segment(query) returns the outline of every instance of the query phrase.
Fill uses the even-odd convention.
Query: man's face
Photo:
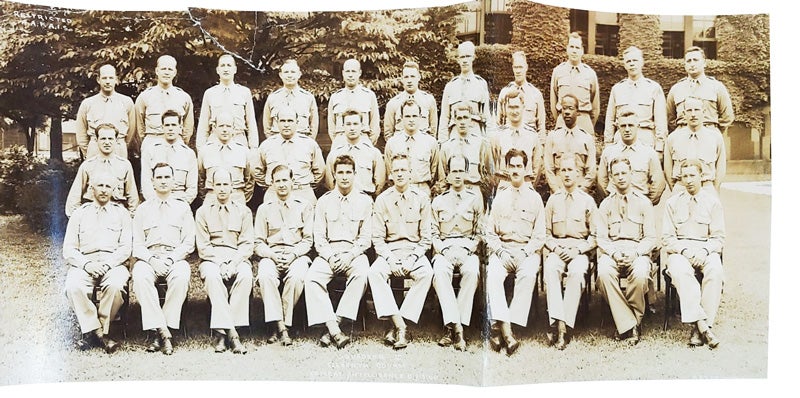
[[[116,132],[112,129],[105,128],[97,131],[97,141],[100,152],[105,155],[109,155],[113,153],[116,140]]]
[[[420,114],[420,110],[418,106],[404,106],[402,109],[402,118],[404,129],[406,133],[412,134],[417,131],[419,122]]]
[[[696,78],[703,74],[706,63],[705,59],[700,51],[691,51],[693,52],[686,53],[684,58],[685,64],[685,69],[689,77]]]
[[[213,187],[214,191],[219,202],[225,203],[229,200],[232,190],[232,184],[231,177],[229,173],[222,171],[214,173],[213,178],[214,178]]]
[[[283,169],[273,174],[273,183],[277,195],[281,200],[285,200],[291,192],[293,183],[292,179],[290,176],[290,171],[287,169]]]
[[[559,169],[559,175],[563,184],[565,188],[570,188],[574,186],[577,182],[578,176],[578,172],[577,167],[573,159],[566,159],[561,162]]]
[[[112,175],[107,174],[102,174],[97,176],[95,180],[92,182],[93,192],[94,198],[97,203],[103,206],[109,202],[111,198],[114,187],[114,183]]]
[[[340,164],[336,166],[335,174],[334,178],[335,178],[336,185],[340,192],[346,194],[350,192],[352,188],[353,184],[354,175],[355,171],[353,166],[349,164]]]
[[[562,112],[562,116],[565,123],[568,128],[572,128],[575,126],[578,110],[578,105],[574,98],[570,97],[565,97],[561,99]]]
[[[621,117],[618,121],[618,131],[620,132],[620,136],[622,140],[625,145],[632,145],[636,141],[638,130],[638,124],[635,116],[627,116]]]
[[[115,91],[115,87],[118,82],[115,69],[107,65],[100,68],[99,75],[97,81],[100,87],[101,91],[104,95],[110,95]]]
[[[347,88],[352,89],[358,85],[361,74],[361,70],[360,65],[357,61],[349,60],[344,63],[343,70],[343,79]]]
[[[279,75],[285,87],[292,88],[296,86],[301,76],[299,66],[293,63],[287,63],[282,66]]]
[[[580,62],[583,54],[582,40],[579,38],[570,38],[567,47],[566,51],[568,56],[568,60],[573,64],[576,64]]]
[[[510,158],[507,166],[507,170],[510,176],[511,184],[515,187],[519,187],[523,184],[525,175],[525,169],[524,160],[522,156],[517,156]]]
[[[623,55],[623,60],[624,66],[627,72],[629,77],[633,78],[641,75],[644,62],[642,56],[639,52],[635,51],[631,51]]]
[[[457,54],[458,62],[460,67],[461,73],[468,73],[472,71],[472,67],[474,60],[475,56],[474,51],[468,49],[460,48],[457,50]]]
[[[694,130],[698,128],[703,125],[704,119],[704,115],[703,111],[702,102],[699,100],[693,98],[691,99],[687,99],[684,104],[684,119],[689,127]]]
[[[626,193],[630,186],[631,178],[631,170],[629,165],[623,162],[617,162],[612,166],[611,173],[611,179],[615,187],[622,193]]]
[[[217,74],[219,75],[220,81],[227,83],[233,81],[235,75],[237,71],[237,67],[233,58],[229,56],[224,56],[219,59],[217,68],[216,69]]]
[[[701,171],[695,166],[691,166],[687,167],[681,167],[681,181],[687,190],[692,196],[698,193],[701,187]]]
[[[162,59],[158,64],[156,68],[156,73],[157,79],[159,84],[167,85],[171,85],[175,76],[177,72],[177,68],[176,63],[169,59]]]
[[[297,117],[295,113],[288,110],[284,110],[279,112],[278,119],[278,125],[280,132],[281,136],[285,139],[291,139],[296,132],[297,128]]]
[[[233,118],[228,115],[221,114],[217,118],[215,124],[215,131],[220,142],[226,144],[231,140],[233,132]]]
[[[401,190],[408,186],[409,182],[410,172],[410,163],[408,159],[397,159],[392,162],[391,169],[391,175],[396,187]]]
[[[403,68],[403,74],[402,79],[403,87],[405,91],[412,94],[416,92],[418,89],[420,78],[420,74],[417,68]]]
[[[465,183],[466,170],[467,166],[466,167],[465,159],[461,157],[457,157],[450,160],[450,170],[448,176],[448,181],[453,189],[460,191],[464,187]]]
[[[171,144],[175,142],[180,136],[181,132],[181,128],[180,119],[175,116],[168,116],[163,119],[162,124],[163,129],[164,133],[164,137],[167,142]]]
[[[509,98],[506,104],[506,113],[508,118],[512,125],[518,125],[522,120],[522,114],[523,106],[522,102],[519,97]]]
[[[515,58],[512,63],[512,67],[515,83],[519,84],[523,83],[526,79],[526,74],[528,69],[528,65],[524,61]]]
[[[171,169],[167,167],[159,167],[154,170],[153,178],[153,182],[154,188],[157,193],[163,194],[167,194],[171,193],[173,188],[174,184],[173,174]]]
[[[361,117],[358,115],[348,115],[343,120],[346,138],[351,141],[354,142],[359,139],[362,133],[361,131],[362,129]]]
[[[466,136],[469,130],[471,123],[471,114],[469,110],[457,110],[455,115],[456,123],[458,131],[461,136]]]

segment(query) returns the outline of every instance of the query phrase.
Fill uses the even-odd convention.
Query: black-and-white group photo
[[[520,0],[481,0],[463,3],[361,5],[285,11],[260,3],[256,12],[240,2],[144,11],[0,1],[0,385],[96,381],[303,381],[488,386],[594,381],[728,379],[767,379],[773,352],[770,286],[776,277],[771,267],[772,155],[771,17],[766,11],[669,14],[603,6],[602,10]]]

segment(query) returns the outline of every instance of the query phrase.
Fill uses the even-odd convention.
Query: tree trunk
[[[24,131],[26,140],[26,148],[29,154],[34,152],[35,138],[35,128],[33,123],[22,123]]]
[[[50,130],[49,134],[50,138],[50,159],[56,160],[63,161],[63,157],[62,146],[63,146],[62,139],[63,136],[62,131],[62,121],[60,116],[52,116],[51,119]]]

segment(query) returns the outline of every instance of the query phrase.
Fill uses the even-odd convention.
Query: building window
[[[570,32],[577,32],[581,35],[584,45],[588,42],[589,20],[589,12],[585,10],[570,9]],[[583,49],[586,51],[586,48]]]
[[[715,16],[695,16],[692,21],[693,35],[693,45],[702,48],[705,53],[707,59],[716,59],[716,41],[714,24]]]
[[[683,58],[684,52],[684,31],[664,31],[663,34],[663,44],[662,42],[663,56],[666,58]]]
[[[594,51],[595,55],[618,56],[619,36],[619,26],[615,25],[606,25],[596,24],[596,39]]]
[[[479,31],[478,20],[479,22],[478,14],[480,10],[476,11],[468,11],[462,12],[458,18],[458,22],[456,26],[457,35],[461,36],[465,36],[473,34],[477,34]]]

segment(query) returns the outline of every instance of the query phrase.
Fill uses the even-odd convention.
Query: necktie
[[[619,207],[618,209],[622,219],[625,220],[627,219],[628,205],[627,195],[620,195],[620,197],[618,203]]]

